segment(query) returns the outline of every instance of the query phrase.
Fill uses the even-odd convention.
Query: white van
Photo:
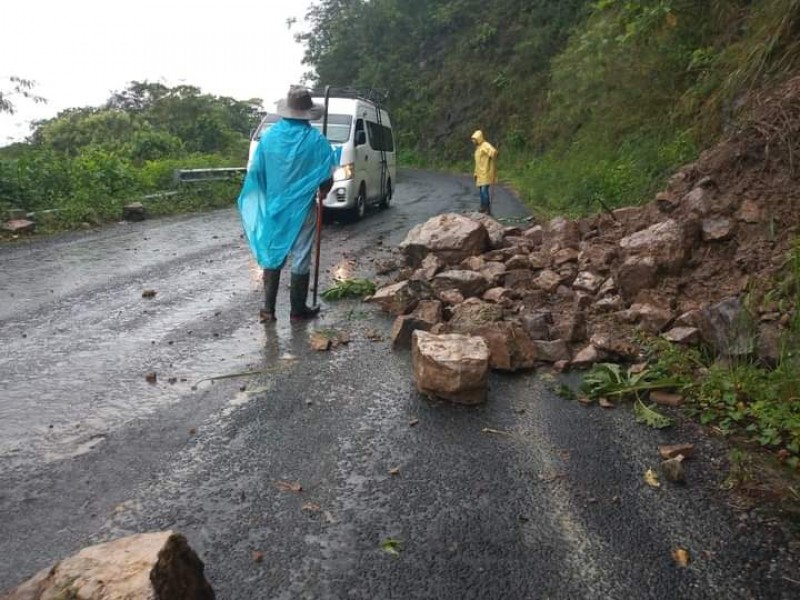
[[[352,93],[336,93],[332,91],[329,98],[327,129],[327,136],[334,147],[341,147],[340,166],[335,170],[333,187],[323,203],[327,210],[348,211],[353,218],[362,219],[368,205],[377,204],[384,208],[389,207],[396,184],[396,161],[393,131],[388,113],[373,102]],[[280,117],[276,114],[266,114],[251,138],[248,165],[261,138]],[[317,129],[322,130],[322,119],[310,123]],[[324,104],[324,97],[313,96],[314,103]]]

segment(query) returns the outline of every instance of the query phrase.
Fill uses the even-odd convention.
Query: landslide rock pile
[[[548,223],[526,227],[506,226],[484,214],[444,214],[413,228],[400,246],[404,264],[393,284],[377,291],[372,300],[397,317],[392,333],[396,348],[410,345],[413,330],[481,336],[490,350],[490,368],[508,371],[531,368],[539,362],[582,367],[604,360],[633,360],[641,357],[640,332],[662,336],[675,344],[704,344],[723,356],[745,356],[771,366],[777,361],[795,312],[798,281],[788,258],[800,232],[800,78],[796,78],[767,96],[756,98],[742,127],[670,178],[667,188],[646,205],[619,209],[576,220],[557,218]]]

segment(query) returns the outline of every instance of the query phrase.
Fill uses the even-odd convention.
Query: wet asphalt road
[[[658,433],[635,424],[629,411],[586,408],[555,396],[547,375],[492,376],[489,403],[470,409],[427,400],[413,390],[408,352],[392,352],[387,337],[392,322],[373,307],[348,300],[329,306],[322,321],[309,325],[288,325],[288,289],[281,289],[278,327],[266,330],[255,321],[261,298],[260,280],[242,240],[234,209],[127,225],[0,248],[0,590],[86,545],[133,532],[170,528],[183,532],[206,563],[208,577],[221,599],[365,598],[508,599],[558,598],[800,598],[797,540],[755,514],[735,509],[735,497],[722,492],[721,448],[688,425]],[[411,226],[437,213],[470,209],[478,201],[468,179],[410,171],[403,173],[391,210],[372,210],[360,224],[330,224],[325,230],[323,284],[332,273],[374,276],[374,260],[387,258]],[[657,466],[657,444],[696,441],[698,456],[687,465],[689,484],[651,489],[641,479],[646,468]],[[349,331],[353,342],[327,354],[308,350],[307,334],[316,327]],[[518,218],[526,213],[510,195],[498,189],[495,215]],[[675,565],[670,552],[680,545],[693,557],[688,569]],[[255,376],[197,383],[199,379],[251,370],[264,371]],[[398,557],[380,549],[387,538],[399,541]],[[276,482],[299,483],[302,492],[285,491]],[[144,381],[148,371],[159,375],[155,385]],[[142,299],[143,289],[157,290],[154,299]],[[384,340],[369,340],[370,329],[380,331]],[[263,562],[253,562],[253,551],[263,552]]]

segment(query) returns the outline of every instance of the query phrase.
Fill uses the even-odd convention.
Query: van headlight
[[[342,181],[352,179],[353,175],[353,163],[348,163],[337,168],[334,172],[333,177],[334,181]]]

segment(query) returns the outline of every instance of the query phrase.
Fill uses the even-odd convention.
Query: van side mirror
[[[358,146],[366,144],[366,132],[362,130],[361,131],[357,131],[356,134],[355,145]]]

